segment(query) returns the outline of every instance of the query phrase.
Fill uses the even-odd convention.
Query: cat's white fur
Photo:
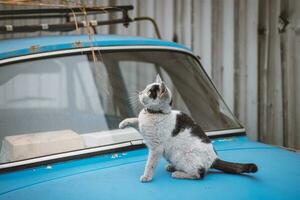
[[[168,170],[176,168],[171,177],[178,178],[198,179],[202,177],[199,173],[199,169],[208,170],[217,157],[215,152],[211,143],[203,143],[200,138],[193,136],[190,129],[186,129],[175,136],[172,136],[172,132],[176,125],[176,118],[180,113],[180,111],[172,110],[169,104],[171,100],[171,93],[158,76],[156,82],[147,86],[143,91],[139,93],[139,98],[145,109],[142,110],[137,118],[129,118],[122,121],[119,126],[120,128],[124,128],[128,126],[138,126],[141,134],[146,142],[146,144],[149,149],[149,154],[144,173],[140,178],[141,182],[147,182],[152,180],[154,174],[154,170],[161,156],[162,156],[171,164],[165,168]],[[166,95],[153,99],[149,97],[149,90],[153,85],[159,83],[161,87],[165,87]],[[155,111],[160,111],[163,113],[149,113],[146,109],[151,109]]]

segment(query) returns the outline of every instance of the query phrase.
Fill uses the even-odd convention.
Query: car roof
[[[189,50],[188,48],[180,44],[164,40],[157,39],[153,38],[137,37],[126,36],[116,35],[93,35],[91,40],[90,40],[88,35],[67,35],[65,36],[45,36],[25,38],[2,40],[0,42],[0,59],[2,59],[25,55],[62,50],[78,48],[87,47],[91,47],[91,41],[93,46],[99,46],[103,47],[112,46],[138,46],[142,45],[151,46],[161,46],[174,47]]]

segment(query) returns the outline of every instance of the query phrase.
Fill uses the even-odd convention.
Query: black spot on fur
[[[191,129],[191,134],[196,137],[200,138],[204,143],[209,143],[211,142],[210,138],[206,135],[199,125],[194,122],[189,116],[184,113],[181,113],[177,115],[176,120],[176,124],[174,129],[172,132],[172,136],[174,137],[178,135],[178,134],[186,129]]]
[[[199,170],[198,168],[198,172],[200,176],[200,179],[203,179],[205,175],[205,169],[204,168],[200,168]]]
[[[156,99],[157,98],[157,94],[160,88],[159,89],[159,85],[154,85],[150,88],[149,92],[150,90],[150,94],[149,97],[153,99]]]
[[[177,169],[173,166],[171,165],[167,165],[169,166],[165,169],[169,172],[175,172],[176,170]]]
[[[173,102],[172,98],[169,104],[171,107],[173,103]]]
[[[153,110],[148,108],[144,109],[146,110],[146,112],[153,114],[164,114],[162,110]]]

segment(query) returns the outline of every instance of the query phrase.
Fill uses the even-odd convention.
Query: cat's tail
[[[227,173],[237,174],[246,173],[253,173],[257,172],[258,169],[256,165],[252,163],[243,164],[241,163],[236,163],[224,161],[220,159],[217,158],[212,165],[211,168],[217,169]]]

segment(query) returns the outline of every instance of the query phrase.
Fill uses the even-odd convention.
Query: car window
[[[188,114],[206,131],[235,129],[241,127],[211,83],[196,59],[192,56],[185,53],[167,50],[115,50],[113,51],[101,51],[101,55],[97,54],[99,62],[94,62],[90,53],[66,55],[34,59],[4,65],[0,67],[0,135],[1,142],[0,163],[9,162],[68,151],[76,150],[110,144],[128,140],[141,139],[138,133],[130,134],[123,130],[118,129],[119,122],[125,118],[137,116],[141,108],[137,98],[137,93],[154,80],[158,72],[173,93],[173,108],[180,110]],[[32,154],[26,153],[25,148],[30,149]]]
[[[168,73],[164,69],[164,68],[160,66],[153,63],[144,62],[136,61],[120,61],[118,64],[120,67],[123,77],[129,77],[124,79],[125,87],[128,93],[131,106],[134,107],[134,115],[138,115],[142,107],[138,100],[137,92],[143,90],[146,86],[154,81],[154,77],[148,75],[150,74],[154,75],[159,73],[166,84],[172,93],[172,104],[177,106],[175,108],[190,115],[190,112],[180,94],[174,85]]]

